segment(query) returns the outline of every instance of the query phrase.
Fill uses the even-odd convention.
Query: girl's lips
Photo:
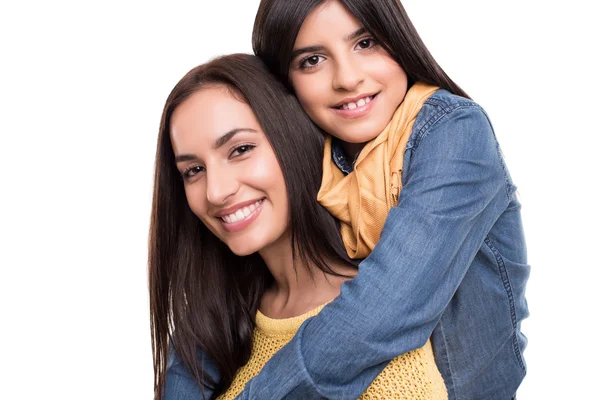
[[[353,119],[361,117],[369,113],[377,101],[379,92],[372,98],[370,102],[362,106],[357,107],[353,109],[343,109],[332,107],[331,106],[331,110],[337,115],[347,119]]]
[[[254,211],[245,218],[239,221],[234,222],[230,223],[225,222],[224,220],[220,218],[222,225],[226,231],[231,233],[241,231],[255,221],[262,210],[264,205],[264,199],[256,208]]]

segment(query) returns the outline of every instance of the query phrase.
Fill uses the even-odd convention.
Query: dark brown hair
[[[460,96],[468,98],[467,94],[449,78],[432,56],[418,34],[399,0],[339,0],[376,39],[406,72],[409,83],[421,81],[438,86]],[[327,0],[305,0],[301,1],[279,0],[262,0],[255,20],[252,41],[254,51],[267,65],[272,72],[285,84],[289,86],[289,66],[292,60],[292,52],[297,35],[304,21],[313,9]]]
[[[155,399],[162,399],[170,345],[200,385],[214,389],[213,398],[224,392],[230,385],[237,370],[249,360],[256,312],[262,295],[273,279],[261,258],[256,254],[244,257],[236,256],[200,222],[187,205],[182,179],[176,167],[170,134],[171,117],[176,108],[194,93],[206,86],[223,85],[252,108],[276,155],[285,180],[289,205],[294,255],[306,265],[313,264],[327,273],[337,275],[328,266],[328,262],[348,261],[335,219],[316,201],[322,173],[323,134],[306,115],[294,96],[270,74],[260,59],[249,55],[237,54],[219,58],[193,69],[182,78],[169,95],[162,114],[157,147],[149,245],[149,280]],[[219,371],[219,381],[212,380],[197,361],[198,350],[208,355]]]

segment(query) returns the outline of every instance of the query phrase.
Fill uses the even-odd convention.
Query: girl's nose
[[[335,90],[354,91],[357,87],[364,79],[364,74],[362,69],[358,62],[349,57],[337,62],[333,78],[332,85]]]

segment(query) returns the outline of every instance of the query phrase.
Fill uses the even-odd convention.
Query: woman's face
[[[178,169],[182,175],[188,204],[195,215],[221,240],[237,255],[248,255],[287,239],[289,212],[285,181],[280,167],[273,150],[251,108],[245,103],[237,99],[225,87],[207,87],[198,91],[176,108],[171,120],[171,138]]]
[[[299,100],[307,113],[322,129],[348,143],[364,143],[378,136],[390,121],[395,111],[404,98],[407,88],[407,78],[405,72],[398,64],[363,28],[356,18],[338,1],[326,1],[310,13],[303,24],[295,41],[293,57],[289,70],[290,78]]]

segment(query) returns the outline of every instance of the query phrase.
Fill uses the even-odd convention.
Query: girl
[[[343,282],[357,273],[347,257],[335,220],[316,200],[322,172],[321,167],[323,136],[304,113],[294,97],[271,75],[257,57],[234,55],[221,58],[191,70],[173,89],[164,108],[158,142],[150,242],[150,288],[156,399],[234,398],[275,352],[291,339],[301,323],[338,295]],[[444,383],[434,361],[431,345],[395,358],[366,391],[363,398],[382,398],[447,399]]]
[[[342,287],[342,295],[304,324],[292,341],[267,363],[261,374],[248,384],[240,398],[356,398],[393,356],[422,347],[431,336],[437,363],[452,399],[512,399],[526,371],[522,353],[527,341],[520,331],[520,323],[528,314],[524,292],[529,273],[520,215],[520,205],[486,114],[443,71],[424,46],[398,0],[308,0],[296,3],[285,0],[262,0],[256,19],[253,36],[254,50],[283,83],[291,87],[311,119],[332,136],[325,143],[324,176],[318,199],[341,221],[345,247],[352,258],[362,259],[358,276]]]

